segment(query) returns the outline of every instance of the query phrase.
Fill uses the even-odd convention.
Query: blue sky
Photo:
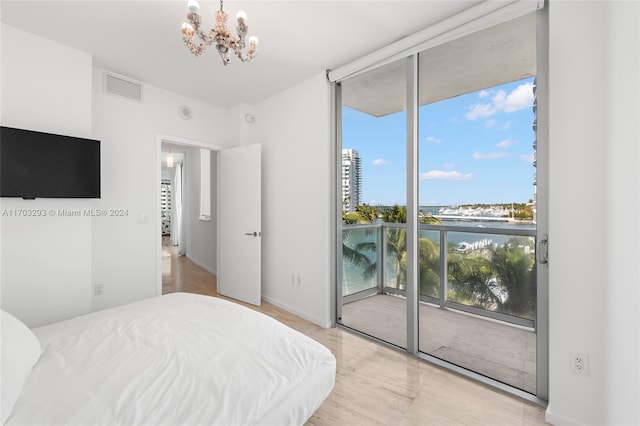
[[[420,205],[452,205],[472,203],[497,203],[526,202],[533,197],[533,143],[535,136],[533,129],[533,78],[518,81],[440,101],[420,108],[419,162],[420,180]],[[406,204],[406,147],[405,112],[400,112],[379,118],[343,107],[343,147],[359,150],[362,163],[362,202],[373,205]]]

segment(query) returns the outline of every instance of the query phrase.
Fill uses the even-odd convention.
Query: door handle
[[[250,236],[252,236],[257,237],[258,235],[258,233],[256,232],[248,232],[250,233],[245,233],[245,235]]]
[[[547,235],[543,235],[540,239],[538,243],[538,258],[540,263],[544,265],[548,264],[549,262],[548,245],[549,244]]]

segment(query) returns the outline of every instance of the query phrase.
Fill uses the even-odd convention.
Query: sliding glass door
[[[341,86],[342,162],[340,166],[342,183],[342,287],[341,324],[402,348],[406,348],[406,300],[403,296],[406,285],[406,163],[405,60],[400,60],[344,82]]]
[[[433,217],[435,224],[421,228],[421,240],[427,249],[420,253],[423,270],[420,310],[420,351],[533,394],[536,390],[536,228],[534,214],[536,210],[534,86],[536,68],[535,45],[535,15],[528,15],[484,31],[443,44],[420,54],[420,79],[425,102],[420,108],[420,204],[422,212]],[[436,85],[433,76],[439,77]]]
[[[338,86],[341,162],[342,194],[338,267],[338,323],[423,357],[529,394],[546,397],[546,333],[539,334],[539,312],[547,312],[539,303],[538,216],[546,207],[537,197],[537,75],[536,12],[431,48],[342,81]]]

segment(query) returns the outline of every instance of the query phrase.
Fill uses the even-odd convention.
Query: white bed
[[[24,383],[10,414],[3,412],[6,425],[249,425],[253,424],[286,425],[303,424],[323,402],[332,390],[335,378],[335,358],[328,349],[306,336],[267,316],[223,299],[184,293],[175,293],[95,313],[32,330],[40,344],[41,352],[34,365],[25,375]],[[11,358],[7,341],[6,321],[3,315],[3,374]],[[3,409],[10,403],[3,398]]]

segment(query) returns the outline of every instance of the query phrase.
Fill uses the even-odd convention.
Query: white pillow
[[[33,367],[40,357],[41,347],[39,340],[27,326],[10,314],[1,309],[0,324],[0,348],[1,368],[0,372],[1,382],[1,393],[0,409],[3,425],[9,416]]]

